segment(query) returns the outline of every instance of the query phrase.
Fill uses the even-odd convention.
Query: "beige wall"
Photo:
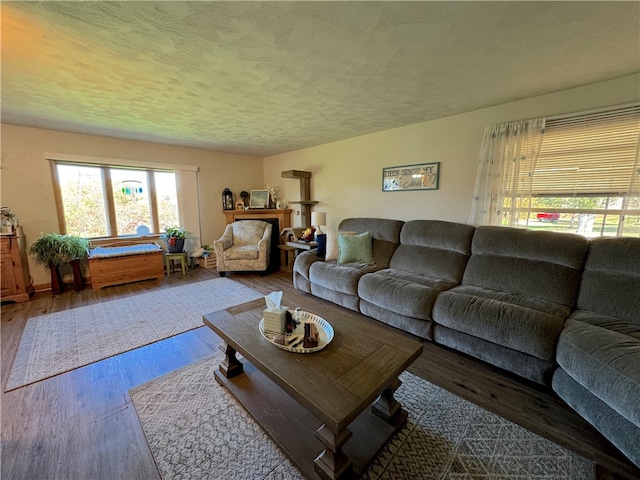
[[[640,101],[640,74],[489,108],[464,114],[371,134],[270,157],[264,159],[265,183],[281,185],[285,202],[299,200],[299,184],[297,180],[281,178],[281,172],[293,169],[311,171],[312,200],[321,202],[313,208],[318,211],[326,211],[329,227],[335,229],[341,219],[353,216],[367,216],[407,220],[420,218],[439,219],[467,223],[469,216],[474,187],[477,158],[485,126],[519,119],[566,114]],[[381,171],[383,167],[414,164],[426,162],[441,162],[440,189],[434,191],[381,192]],[[299,225],[300,216],[294,216],[293,223]],[[299,206],[290,206],[299,212]]]
[[[40,232],[58,232],[58,225],[49,166],[44,156],[45,152],[69,154],[195,166],[199,168],[198,178],[199,204],[201,214],[200,225],[203,242],[210,243],[221,235],[224,229],[225,218],[222,212],[221,193],[227,186],[237,195],[242,190],[264,188],[262,158],[227,154],[196,149],[52,131],[48,130],[2,125],[1,138],[2,165],[1,176],[1,205],[12,208],[25,232],[28,246],[36,239]],[[48,283],[50,279],[48,269],[34,263],[34,258],[29,257],[30,269],[36,285]]]

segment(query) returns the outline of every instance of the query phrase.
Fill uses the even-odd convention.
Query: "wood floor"
[[[14,480],[61,479],[69,480],[160,479],[158,472],[128,394],[129,389],[216,352],[221,341],[210,329],[204,327],[2,394],[0,406],[2,437],[1,478]],[[477,363],[461,363],[458,356],[427,343],[424,354],[410,367],[410,371],[426,379],[557,442],[570,448],[587,446],[582,454],[603,464],[631,473],[618,478],[636,478],[634,469],[629,470],[623,457],[566,406],[542,393],[534,386],[522,385],[496,369]],[[140,293],[153,289],[163,289],[218,277],[216,269],[193,268],[185,277],[175,274],[161,281],[146,281],[94,291],[88,288],[80,292],[66,291],[54,297],[49,292],[36,294],[29,303],[2,305],[1,332],[1,376],[3,393],[26,320],[31,317]],[[229,274],[228,277],[264,294],[279,290],[286,292],[292,288],[291,273],[283,270],[263,276],[251,274]]]
[[[53,297],[50,292],[35,294],[29,303],[1,305],[1,365],[2,393],[0,407],[2,434],[1,478],[9,480],[63,479],[67,480],[160,479],[158,472],[128,394],[129,389],[216,352],[220,340],[209,328],[203,327],[6,393],[4,389],[26,320],[31,317],[140,293],[153,289],[163,289],[219,277],[215,269],[194,268],[184,277],[176,273],[161,281],[147,281],[121,286],[109,287],[95,292],[89,288],[77,293],[71,289]],[[249,274],[228,274],[230,278],[265,294],[275,290],[292,289],[290,273],[283,271],[264,276]]]

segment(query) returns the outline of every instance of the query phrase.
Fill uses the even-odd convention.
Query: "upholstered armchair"
[[[271,254],[271,239],[272,227],[270,223],[258,220],[240,220],[227,225],[221,238],[213,242],[217,263],[217,269],[221,277],[225,277],[227,271],[267,271]]]

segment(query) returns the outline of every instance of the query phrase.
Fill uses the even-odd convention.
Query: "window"
[[[640,117],[640,106],[634,106],[616,110],[583,115],[560,119],[547,119],[541,144],[532,170],[522,169],[512,169],[520,178],[507,184],[516,186],[518,191],[515,196],[509,192],[504,196],[503,213],[515,206],[517,225],[532,229],[579,233],[589,237],[598,236],[640,236],[640,165],[639,161]]]
[[[53,174],[61,232],[90,238],[113,237],[137,234],[138,227],[147,226],[151,233],[158,233],[168,226],[178,225],[178,204],[176,186],[176,175],[174,171],[151,168],[139,168],[105,165],[85,164],[52,160]]]

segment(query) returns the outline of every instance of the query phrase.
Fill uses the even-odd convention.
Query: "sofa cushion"
[[[561,334],[557,348],[557,361],[564,371],[578,383],[613,409],[620,415],[638,427],[640,427],[640,369],[640,340],[628,335],[569,318]]]
[[[405,223],[402,228],[400,236],[400,243],[391,260],[390,267],[400,270],[422,274],[449,282],[459,283],[471,252],[471,242],[475,228],[469,225],[441,221],[427,220],[413,220]]]
[[[607,315],[600,314],[595,312],[583,310],[576,310],[568,317],[571,319],[583,322],[630,336],[640,341],[640,325],[627,320],[625,320]]]
[[[455,283],[415,273],[390,268],[364,275],[358,283],[358,296],[369,303],[399,314],[418,319],[431,320],[431,311],[437,295],[441,291],[453,287]]]
[[[600,432],[633,462],[640,467],[640,429],[620,415],[609,406],[577,382],[560,367],[554,374],[552,383],[553,389],[562,399]]]
[[[356,232],[352,231],[344,231],[338,232],[329,230],[326,234],[326,239],[325,254],[324,256],[326,261],[338,260],[339,253],[338,234],[351,235],[355,235]]]
[[[368,266],[364,264],[358,264],[354,263],[346,265],[339,265],[334,261],[327,262],[319,261],[311,264],[309,270],[309,279],[312,285],[315,284],[327,289],[350,295],[357,295],[357,287],[359,279],[365,274],[374,270],[374,266]]]
[[[433,319],[438,324],[547,361],[553,361],[555,357],[555,346],[564,322],[571,312],[568,307],[534,297],[518,294],[513,294],[467,285],[460,285],[438,295],[434,304]]]
[[[325,257],[326,253],[326,239],[327,235],[325,234],[318,234],[316,235],[317,247],[317,256],[320,257]]]
[[[359,311],[360,299],[355,295],[348,294],[329,289],[317,284],[310,284],[310,293],[320,298],[324,299],[333,303],[357,312]]]
[[[640,268],[640,238],[618,237],[602,237],[593,239],[590,243],[581,283],[580,291],[577,302],[578,309],[587,310],[606,315],[616,317],[640,326]]]
[[[351,235],[339,233],[338,236],[339,254],[338,259],[338,264],[359,263],[370,265],[374,264],[372,253],[372,247],[371,236],[369,232],[355,235]]]
[[[433,340],[440,345],[444,345],[459,352],[465,353],[493,365],[543,385],[550,385],[553,373],[557,366],[554,361],[549,361],[499,345],[495,343],[437,324],[433,322]]]
[[[372,240],[372,251],[373,259],[377,269],[388,268],[390,260],[400,241],[400,232],[404,222],[397,220],[369,218],[348,218],[340,222],[338,231],[353,231],[358,234],[366,232],[370,232]]]
[[[433,321],[415,318],[403,315],[371,303],[366,300],[361,298],[359,302],[359,311],[363,314],[389,325],[427,340],[433,340],[432,329]]]
[[[584,237],[567,233],[541,232],[505,227],[481,226],[476,229],[472,244],[472,254],[464,273],[462,283],[499,291],[541,299],[554,303],[571,307],[575,306],[584,259],[589,245]]]

